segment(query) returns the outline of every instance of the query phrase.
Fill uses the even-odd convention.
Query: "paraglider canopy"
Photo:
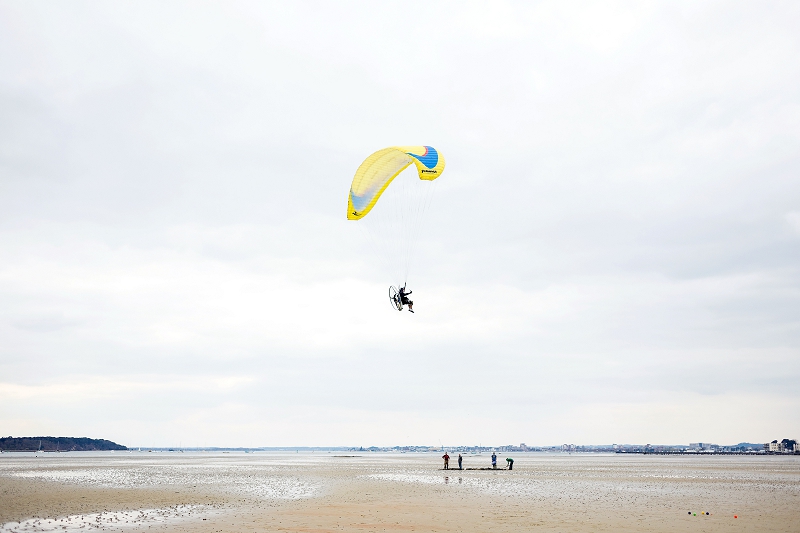
[[[444,159],[437,150],[429,146],[397,146],[382,149],[369,156],[358,168],[352,182],[348,199],[347,219],[352,220],[359,220],[370,212],[386,189],[397,176],[413,162],[416,166],[420,180],[432,181],[439,177],[444,169],[445,163]]]

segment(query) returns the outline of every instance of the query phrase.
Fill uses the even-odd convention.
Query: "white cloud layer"
[[[88,435],[135,445],[333,445],[665,442],[769,440],[800,435],[797,383],[800,379],[800,95],[800,7],[794,4],[496,2],[379,4],[116,2],[27,3],[0,0],[0,422],[6,434]],[[357,165],[373,150],[394,144],[431,144],[448,158],[411,276],[417,314],[394,313],[386,303],[387,278],[376,265],[360,232],[344,219],[347,187]]]

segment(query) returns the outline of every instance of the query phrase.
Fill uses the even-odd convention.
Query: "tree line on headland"
[[[0,451],[41,451],[52,452],[59,451],[63,452],[68,451],[95,451],[128,450],[126,447],[105,439],[94,439],[83,437],[53,437],[49,436],[35,437],[0,437]]]

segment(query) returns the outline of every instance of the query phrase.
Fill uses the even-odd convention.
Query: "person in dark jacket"
[[[399,288],[399,293],[401,304],[408,306],[410,312],[414,313],[413,308],[413,301],[408,299],[408,295],[412,294],[413,291],[406,292],[405,286]]]

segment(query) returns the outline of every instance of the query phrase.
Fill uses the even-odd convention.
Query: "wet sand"
[[[1,532],[42,531],[286,531],[309,532],[340,531],[642,531],[800,531],[800,457],[696,457],[541,454],[514,454],[514,471],[443,470],[438,454],[366,454],[356,457],[338,457],[327,453],[280,454],[136,453],[107,454],[0,454],[0,525]],[[486,468],[489,456],[465,456],[466,468]]]

